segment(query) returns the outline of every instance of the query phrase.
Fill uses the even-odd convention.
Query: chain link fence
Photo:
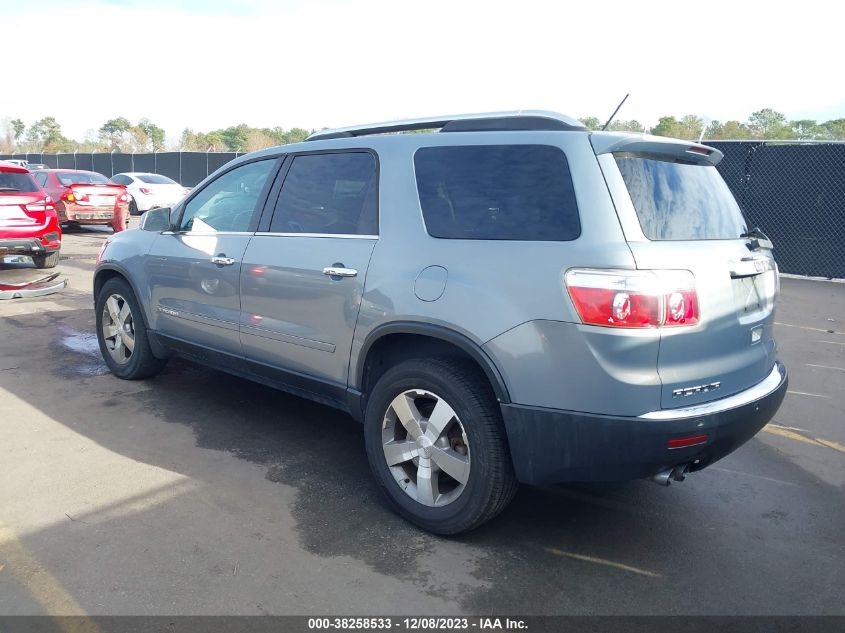
[[[51,154],[45,153],[0,154],[0,160],[11,158],[26,160],[30,163],[43,164],[50,168],[90,170],[98,172],[110,177],[116,174],[126,172],[146,172],[157,173],[171,178],[184,186],[193,187],[220,167],[244,152],[166,152],[144,153],[95,152],[91,153],[74,152],[70,153]]]
[[[785,273],[830,278],[845,278],[845,143],[826,142],[727,141],[703,141],[726,155],[717,167],[737,199],[752,226],[757,226],[772,239],[780,270]]]
[[[777,259],[782,272],[830,278],[845,278],[845,143],[776,142],[772,141],[705,141],[725,154],[718,168],[745,212],[752,226],[759,226],[774,242]],[[54,154],[40,153],[0,155],[0,159],[16,158],[57,168],[93,170],[109,176],[128,171],[151,172],[168,176],[185,186],[195,186],[208,175],[240,154],[233,152],[95,153]]]

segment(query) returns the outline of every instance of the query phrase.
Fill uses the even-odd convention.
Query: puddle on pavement
[[[83,362],[66,364],[57,368],[57,373],[66,376],[95,376],[104,375],[109,373],[107,366],[101,361],[99,346],[96,334],[89,332],[83,332],[67,327],[60,327],[60,342],[62,346],[71,351],[88,357]]]

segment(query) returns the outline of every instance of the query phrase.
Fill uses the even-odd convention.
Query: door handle
[[[335,277],[353,277],[357,276],[358,272],[357,270],[349,268],[330,266],[332,267],[325,267],[323,270],[323,274],[328,276]]]
[[[226,266],[235,264],[236,260],[233,258],[227,257],[222,254],[217,256],[212,257],[210,261],[214,264],[220,266]]]

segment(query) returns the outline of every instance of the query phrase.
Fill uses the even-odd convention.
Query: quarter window
[[[301,155],[294,157],[277,201],[270,228],[271,232],[291,233],[376,235],[378,230],[376,162],[374,156],[367,152],[351,152]]]
[[[580,234],[580,223],[572,181],[566,157],[559,148],[545,145],[482,145],[478,146],[449,146],[420,148],[414,158],[418,193],[427,231],[433,237],[455,239],[566,241],[576,239]]]
[[[180,225],[181,231],[206,232],[244,232],[249,231],[261,192],[276,162],[274,158],[245,164],[231,170],[220,176],[205,187],[187,204]]]

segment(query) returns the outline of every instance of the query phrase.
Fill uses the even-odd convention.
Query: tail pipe
[[[651,480],[663,486],[669,486],[673,480],[679,482],[684,480],[689,470],[690,464],[683,464],[667,469],[663,470],[651,477]]]

